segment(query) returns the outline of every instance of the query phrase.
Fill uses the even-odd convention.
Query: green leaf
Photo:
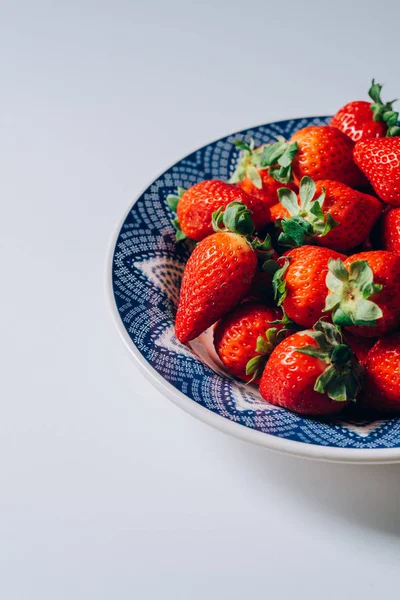
[[[332,316],[333,323],[340,326],[341,327],[354,325],[354,322],[352,318],[341,309],[341,307],[338,307],[333,311]]]
[[[370,88],[368,93],[370,97],[375,103],[382,104],[381,95],[382,85],[375,83],[375,82],[374,78],[372,81],[371,88]]]
[[[235,139],[234,144],[239,150],[250,153],[251,151],[249,144],[242,140],[236,140]]]
[[[167,202],[169,207],[172,212],[176,212],[177,210],[177,208],[180,198],[179,196],[169,195],[167,197]]]
[[[298,150],[298,146],[296,142],[289,144],[289,146],[285,149],[284,153],[280,156],[278,160],[278,164],[282,167],[287,167],[291,166],[293,160]]]
[[[176,240],[176,241],[180,242],[187,238],[186,234],[182,231],[180,226],[179,219],[177,218],[171,221],[171,222],[176,231],[176,236],[175,234]]]
[[[346,365],[351,360],[352,356],[352,351],[347,345],[339,343],[334,348],[332,352],[331,359],[331,363],[339,365]]]
[[[264,147],[261,160],[261,166],[271,166],[277,163],[278,160],[282,155],[285,151],[287,145],[287,141],[279,141],[275,143],[267,145]]]
[[[329,362],[329,354],[320,348],[316,346],[311,345],[307,345],[299,348],[296,348],[296,351],[302,354],[305,354],[323,361],[325,362]]]
[[[268,273],[272,276],[279,270],[279,265],[276,260],[270,259],[265,261],[262,265],[261,270]]]
[[[258,189],[262,189],[262,180],[260,175],[256,167],[250,164],[247,168],[246,172],[247,176],[252,182],[254,186]]]
[[[178,186],[177,190],[178,194],[178,197],[181,198],[184,193],[185,193],[186,189]]]
[[[293,191],[288,188],[281,188],[277,191],[280,204],[287,209],[291,216],[295,216],[299,214],[300,210],[298,203],[298,200],[296,195]]]
[[[325,226],[321,234],[320,233],[320,237],[322,237],[328,234],[332,229],[336,228],[339,224],[330,214],[331,213],[326,213],[326,219]]]
[[[273,327],[268,329],[267,328],[266,335],[267,341],[268,341],[270,345],[275,343],[277,333],[277,329]],[[271,350],[271,348],[269,348],[268,352],[272,351]]]
[[[329,366],[317,379],[314,386],[314,390],[320,393],[326,393],[329,385],[338,377],[338,373],[333,366]]]
[[[326,339],[330,344],[342,344],[342,336],[339,328],[331,323],[322,318],[313,326],[316,331],[322,332]]]
[[[324,312],[328,312],[332,311],[335,307],[339,305],[341,301],[341,297],[335,293],[331,293],[327,295],[324,309]],[[337,281],[336,278],[335,281]]]
[[[268,233],[265,238],[262,242],[257,238],[254,240],[252,245],[254,250],[255,250],[262,253],[271,251],[272,243],[271,237]]]
[[[397,125],[398,121],[399,113],[397,112],[391,111],[389,110],[384,112],[382,116],[382,120],[386,123],[388,127],[393,127]]]
[[[344,402],[348,400],[346,386],[343,377],[338,376],[334,378],[328,384],[326,390],[329,398],[338,402]]]
[[[212,215],[212,225],[215,232],[219,232],[224,231],[224,228],[220,226],[223,225],[224,211],[223,207],[220,207],[220,208],[213,212]]]
[[[286,283],[284,277],[290,263],[290,259],[288,257],[284,257],[285,261],[284,265],[279,269],[275,273],[272,280],[272,285],[274,293],[274,297],[277,302],[278,306],[280,306],[286,297],[287,293],[286,287]]]
[[[375,325],[377,320],[383,317],[382,311],[378,305],[368,300],[361,299],[356,303],[356,307],[355,318],[354,323],[358,325],[371,324]]]
[[[315,217],[323,222],[324,222],[325,216],[317,199],[312,204],[310,211]]]
[[[348,282],[349,275],[347,270],[342,260],[340,259],[329,259],[328,266],[329,272],[340,281],[344,282]],[[334,291],[336,290],[331,290]]]
[[[400,136],[400,126],[396,126],[389,128],[386,135],[388,136],[386,137],[393,137]]]
[[[270,345],[261,335],[257,337],[256,347],[256,351],[260,353],[261,354],[266,354],[270,352]]]
[[[298,247],[304,245],[308,236],[312,235],[312,226],[301,217],[294,217],[288,220],[283,220],[281,224],[283,231],[278,237],[278,241],[281,245],[291,247]]]
[[[362,291],[365,286],[370,286],[373,282],[373,272],[371,268],[366,260],[359,260],[352,263],[349,267],[349,281],[352,282]]]
[[[246,368],[246,375],[253,375],[252,379],[248,382],[250,383],[261,376],[263,372],[266,362],[266,356],[257,355],[248,361]]]
[[[304,209],[307,210],[311,202],[314,197],[316,190],[316,186],[314,180],[307,176],[304,176],[301,181],[300,184],[299,192],[301,204]]]

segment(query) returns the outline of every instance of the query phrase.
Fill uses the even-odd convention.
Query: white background
[[[374,8],[365,2],[170,1],[24,1],[0,2],[0,161],[1,241],[0,595],[3,600],[152,600],[283,599],[386,598],[396,596],[400,581],[400,465],[363,467],[314,463],[269,452],[229,438],[182,413],[149,385],[139,373],[118,338],[104,301],[104,261],[112,230],[136,195],[154,176],[189,151],[231,131],[281,118],[331,113],[347,100],[364,98],[372,76],[385,83],[386,100],[400,94],[398,39],[399,2],[381,1]]]

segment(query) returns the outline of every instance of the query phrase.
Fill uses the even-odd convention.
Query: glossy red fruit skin
[[[181,285],[179,302],[175,324],[176,337],[184,344],[196,337],[228,312],[245,296],[252,282],[257,266],[257,256],[244,237],[233,233],[224,232],[212,234],[198,244],[186,263]]]
[[[258,302],[247,302],[241,304],[234,310],[219,321],[214,331],[214,345],[219,358],[230,373],[247,382],[253,377],[246,375],[246,365],[251,359],[259,354],[256,350],[256,344],[258,336],[265,336],[265,331],[271,328],[282,329],[283,325],[271,325],[271,321],[280,320],[283,316],[282,311],[272,307],[268,307]],[[259,377],[253,381],[258,384]]]
[[[366,260],[373,271],[374,283],[383,285],[383,289],[370,297],[368,299],[377,304],[381,309],[383,313],[383,317],[377,320],[376,326],[351,326],[344,328],[355,336],[368,337],[378,337],[389,333],[395,330],[400,324],[400,257],[388,251],[377,250],[368,252],[360,252],[349,257],[343,262],[348,270],[351,263],[360,260]]]
[[[381,239],[383,248],[395,254],[400,256],[400,208],[395,208],[385,213],[382,217],[381,224],[380,223]]]
[[[380,338],[369,352],[365,365],[365,375],[363,405],[368,408],[382,412],[400,412],[400,333],[398,332],[391,335]]]
[[[237,185],[247,193],[258,198],[264,202],[270,207],[278,202],[278,197],[277,190],[283,187],[287,187],[297,193],[298,191],[298,186],[292,182],[288,184],[282,184],[270,176],[267,169],[263,169],[258,171],[262,181],[262,188],[259,190],[247,176],[241,181]]]
[[[284,277],[286,282],[287,295],[282,305],[288,317],[296,323],[306,328],[311,328],[321,317],[327,315],[323,311],[328,290],[325,282],[328,269],[328,263],[331,258],[345,260],[345,256],[331,249],[314,246],[303,246],[286,252],[284,256],[288,256],[290,260],[289,265]]]
[[[308,415],[328,415],[340,412],[347,406],[348,402],[339,402],[331,400],[327,395],[314,391],[314,386],[317,379],[326,369],[327,364],[319,359],[299,353],[296,349],[308,345],[318,346],[313,338],[308,335],[306,330],[294,334],[282,341],[273,351],[264,370],[260,384],[260,392],[263,398],[274,405],[280,406],[299,414]]]
[[[362,141],[357,143],[354,149],[354,158],[356,163],[370,181],[379,198],[385,202],[394,206],[400,206],[400,137],[387,137],[377,139]]]
[[[374,225],[377,221],[383,209],[382,203],[373,196],[359,192],[342,183],[328,180],[322,180],[317,183],[317,195],[322,194],[322,188],[326,189],[326,197],[323,206],[323,212],[331,215],[339,224],[326,235],[314,238],[318,244],[341,252],[346,252],[362,244],[368,236]]]
[[[385,137],[387,130],[387,126],[382,122],[377,122],[373,120],[373,113],[371,110],[371,103],[366,101],[354,101],[345,105],[335,114],[330,123],[330,126],[338,128],[355,142],[366,139]]]
[[[284,219],[288,219],[290,218],[290,214],[286,208],[285,208],[282,204],[278,203],[270,207],[271,222],[275,223],[279,220]]]
[[[289,141],[297,142],[299,149],[293,161],[293,170],[295,181],[299,182],[303,176],[309,176],[316,181],[323,179],[338,181],[356,189],[365,186],[366,182],[365,178],[353,160],[353,154],[354,142],[345,134],[335,127],[327,126],[309,126],[295,133]]]
[[[184,192],[178,203],[177,214],[182,231],[190,238],[196,241],[200,241],[209,235],[213,233],[212,222],[212,214],[221,207],[226,207],[230,202],[237,201],[242,202],[248,209],[252,211],[252,219],[255,226],[256,230],[261,230],[270,220],[269,209],[265,202],[255,197],[248,194],[235,185],[216,180],[206,180],[196,184]]]
[[[376,338],[357,337],[346,332],[344,338],[345,343],[349,346],[361,365],[364,366],[367,359],[368,354],[370,350],[376,342]]]

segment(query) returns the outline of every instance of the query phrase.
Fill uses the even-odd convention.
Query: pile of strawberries
[[[214,346],[227,371],[244,381],[259,384],[261,396],[267,401],[301,414],[322,415],[337,413],[353,401],[370,410],[385,412],[400,411],[400,126],[391,102],[384,104],[381,99],[381,86],[373,82],[369,92],[372,102],[351,102],[338,111],[328,126],[311,126],[296,132],[289,141],[279,137],[276,143],[255,147],[242,141],[235,142],[242,155],[229,183],[215,180],[203,181],[168,198],[170,208],[178,214],[174,222],[178,241],[189,237],[197,243],[185,266],[175,324],[177,338],[183,343],[188,343],[214,324]]]

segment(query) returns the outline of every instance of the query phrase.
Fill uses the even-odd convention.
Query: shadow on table
[[[328,511],[335,517],[396,536],[400,536],[400,464],[384,465],[351,465],[320,462],[287,456],[272,452],[265,449],[242,444],[241,454],[249,469],[253,469],[257,477],[262,477],[267,485],[275,482],[282,486],[286,486],[293,500]]]

